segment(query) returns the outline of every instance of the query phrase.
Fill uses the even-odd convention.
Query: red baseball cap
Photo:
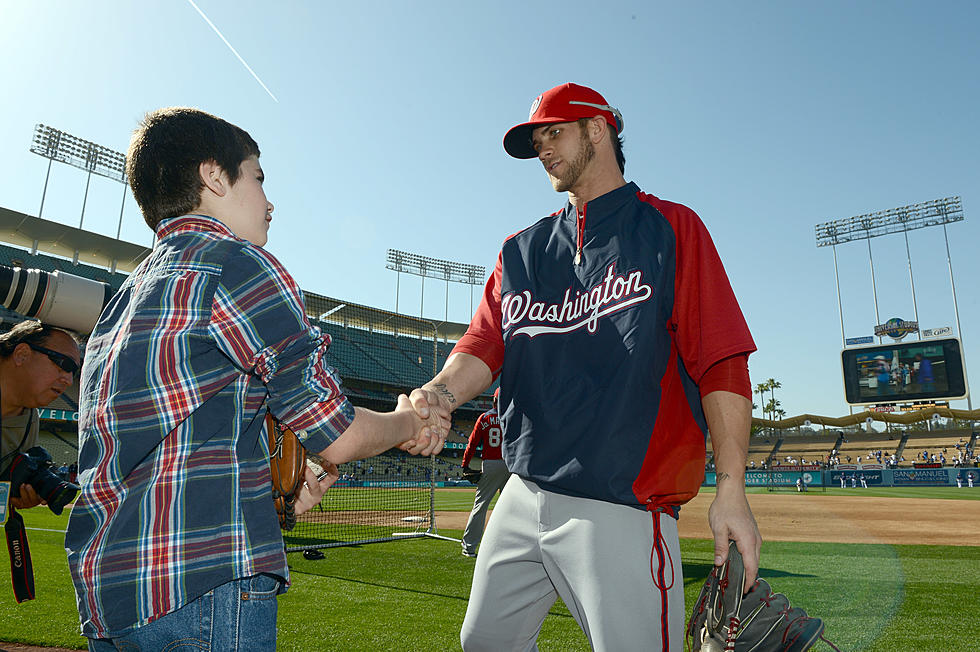
[[[534,129],[541,125],[575,121],[579,119],[601,116],[620,134],[624,126],[622,115],[617,109],[609,105],[601,94],[587,87],[572,83],[568,83],[555,87],[538,96],[532,104],[528,122],[520,124],[510,129],[504,137],[503,144],[507,153],[516,158],[523,159],[535,158],[537,154],[531,143],[531,134]]]

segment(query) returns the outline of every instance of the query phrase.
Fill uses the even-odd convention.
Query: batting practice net
[[[294,530],[283,533],[288,552],[427,536],[438,537],[435,524],[434,501],[437,459],[413,457],[397,449],[371,458],[341,465],[339,481],[327,491],[319,506],[300,516]],[[430,380],[444,361],[452,345],[432,322],[382,310],[340,301],[306,292],[305,296],[307,312],[311,321],[332,337],[326,359],[343,380],[344,391],[354,405],[384,412],[394,409],[399,394],[406,393]]]
[[[434,458],[413,456],[398,452],[391,451],[365,460],[344,464],[339,467],[341,479],[327,491],[319,506],[300,516],[294,530],[283,533],[288,552],[348,545],[388,541],[436,534],[434,508]]]

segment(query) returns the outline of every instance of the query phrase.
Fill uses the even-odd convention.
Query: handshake
[[[410,396],[400,395],[395,409],[389,413],[379,413],[359,407],[355,408],[355,418],[350,427],[332,444],[318,454],[318,467],[315,471],[305,460],[300,445],[292,446],[299,458],[294,462],[291,458],[281,463],[289,470],[281,475],[293,479],[284,486],[273,486],[280,496],[292,496],[291,509],[280,511],[280,524],[284,526],[319,503],[324,494],[339,478],[338,465],[348,461],[367,458],[394,447],[413,455],[430,456],[441,452],[451,425],[451,412],[456,403],[455,397],[442,385],[435,384],[412,391]],[[279,450],[278,444],[270,443],[270,450]]]
[[[404,411],[412,417],[413,425],[411,438],[398,445],[398,448],[413,455],[434,455],[441,452],[451,425],[451,413],[456,403],[455,397],[442,384],[413,390],[410,396],[400,396],[395,412]]]

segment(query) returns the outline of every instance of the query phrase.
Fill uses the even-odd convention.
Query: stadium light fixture
[[[126,183],[125,168],[125,155],[95,143],[77,137],[49,126],[38,124],[36,126],[30,151],[50,159],[55,160],[122,183]]]
[[[815,225],[817,247],[828,246],[895,233],[933,226],[937,226],[964,220],[964,216],[960,196],[956,196],[831,221]]]
[[[88,173],[79,227],[82,228],[91,174],[95,174],[121,183],[126,185],[125,162],[126,158],[124,154],[87,140],[82,139],[47,125],[37,124],[35,128],[30,151],[41,156],[49,159],[48,168],[38,217],[41,217],[52,162],[57,161],[84,170]],[[117,232],[117,240],[121,233],[121,223],[126,194],[124,189],[123,199]]]
[[[473,286],[482,284],[485,279],[485,267],[429,257],[399,250],[389,249],[387,253],[387,259],[386,268],[398,272],[396,283],[396,307],[394,311],[398,312],[398,297],[400,290],[400,273],[404,272],[422,277],[422,302],[424,305],[424,279],[428,277],[446,281],[446,313],[445,320],[448,321],[448,282],[455,282]],[[471,310],[472,314],[472,287],[471,289]],[[420,318],[422,310],[420,305]]]
[[[482,284],[484,280],[485,268],[481,266],[467,264],[453,261],[438,259],[393,249],[388,249],[386,268],[399,272],[403,272],[431,278],[474,285]]]

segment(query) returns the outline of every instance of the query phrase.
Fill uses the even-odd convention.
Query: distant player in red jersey
[[[482,446],[482,472],[479,477],[473,507],[463,534],[462,547],[462,555],[469,557],[476,557],[477,548],[482,538],[488,509],[490,504],[497,492],[502,490],[510,474],[501,456],[502,432],[500,426],[498,411],[499,388],[493,395],[493,408],[479,417],[469,438],[462,462],[463,471],[468,470],[471,461],[478,447]]]

